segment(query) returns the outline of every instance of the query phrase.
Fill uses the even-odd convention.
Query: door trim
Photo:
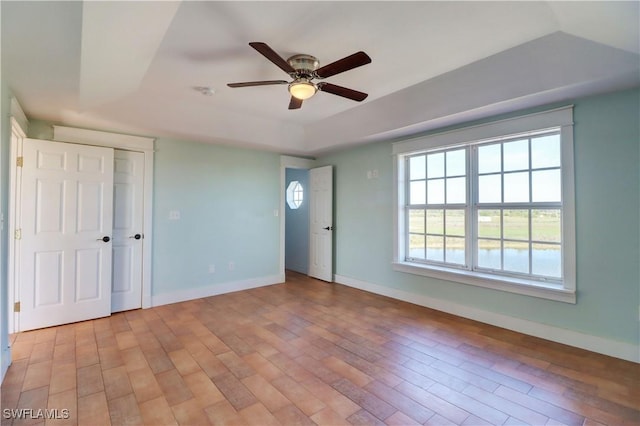
[[[21,192],[21,169],[17,167],[17,158],[22,156],[22,142],[26,137],[26,133],[19,121],[13,114],[10,119],[11,129],[9,164],[9,194],[7,227],[8,239],[8,269],[7,273],[8,283],[8,290],[6,307],[8,314],[8,332],[13,334],[16,330],[16,324],[18,320],[18,315],[14,311],[14,303],[19,300],[19,291],[18,280],[16,271],[19,260],[19,240],[15,240],[15,230],[20,228],[20,215],[18,197]]]
[[[143,231],[144,239],[142,258],[143,263],[142,292],[142,308],[152,307],[152,299],[151,294],[152,284],[151,280],[152,274],[152,251],[153,239],[152,228],[153,184],[154,146],[155,138],[128,135],[53,125],[53,141],[67,142],[106,147],[117,149],[141,152],[145,154],[144,186],[143,193],[144,198],[143,215]]]

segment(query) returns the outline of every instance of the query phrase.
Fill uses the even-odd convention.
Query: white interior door
[[[115,150],[114,157],[114,207],[113,230],[113,254],[111,311],[116,312],[141,308],[142,292],[142,253],[143,249],[144,165],[144,153],[119,150]]]
[[[113,149],[48,141],[25,139],[23,143],[23,160],[21,200],[20,280],[19,291],[20,309],[18,330],[22,331],[106,316],[111,314],[111,235],[113,219]]]
[[[310,186],[310,250],[309,275],[325,281],[333,282],[333,166],[326,166],[312,169],[311,168],[309,178]]]

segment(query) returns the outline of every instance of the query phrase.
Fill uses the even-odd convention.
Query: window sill
[[[395,271],[431,277],[449,281],[471,285],[546,299],[575,304],[576,302],[576,295],[574,291],[568,290],[557,285],[547,284],[537,281],[533,281],[521,279],[497,276],[489,274],[462,270],[457,270],[429,265],[420,265],[415,263],[405,262],[393,262],[393,268]]]

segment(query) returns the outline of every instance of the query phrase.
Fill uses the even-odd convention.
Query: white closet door
[[[333,165],[310,169],[310,251],[309,274],[311,276],[329,282],[333,282]]]
[[[25,139],[23,147],[21,239],[20,244],[20,299],[19,330],[22,331],[106,316],[111,314],[111,276],[112,250],[111,235],[113,219],[113,149],[39,140]]]
[[[114,162],[114,211],[113,234],[113,266],[111,310],[115,312],[141,308],[142,288],[142,256],[144,240],[143,229],[144,185],[144,153],[116,150]]]

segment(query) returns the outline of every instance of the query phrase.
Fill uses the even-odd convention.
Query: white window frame
[[[393,269],[397,271],[431,277],[443,280],[576,304],[575,241],[575,216],[573,130],[573,105],[546,111],[459,129],[418,138],[400,141],[393,144],[394,167],[394,197],[396,204],[393,217],[394,223],[394,248]],[[468,146],[488,141],[496,141],[502,138],[509,139],[518,134],[525,134],[559,127],[561,142],[562,210],[562,281],[558,283],[548,282],[482,272],[407,261],[405,229],[406,225],[406,179],[405,160],[408,156],[431,150],[453,148],[457,146]],[[468,180],[475,179],[470,174]]]

